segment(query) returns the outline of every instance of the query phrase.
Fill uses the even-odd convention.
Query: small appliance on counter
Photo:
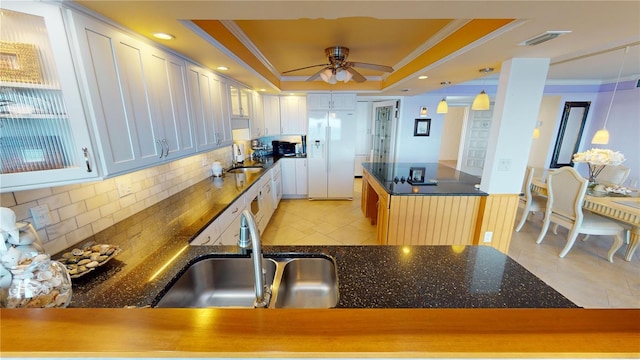
[[[212,175],[215,177],[222,177],[223,172],[223,168],[220,162],[218,161],[217,161],[212,164]]]
[[[276,140],[272,141],[273,148],[273,152],[274,156],[295,156],[296,152],[296,144],[294,143],[283,141],[274,141]]]
[[[235,144],[234,142],[233,147],[233,158],[236,163],[243,163],[245,159],[245,152],[244,145],[242,144]]]

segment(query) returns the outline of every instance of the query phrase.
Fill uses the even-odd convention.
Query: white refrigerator
[[[308,181],[308,198],[313,199],[353,199],[355,149],[356,115],[355,111],[308,111],[309,117],[307,139]]]

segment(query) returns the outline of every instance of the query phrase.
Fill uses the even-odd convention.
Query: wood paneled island
[[[377,235],[378,243],[384,245],[490,245],[507,254],[514,221],[517,210],[518,194],[500,195],[490,195],[479,190],[480,178],[434,163],[365,163],[362,186],[362,211],[372,224],[377,224]],[[424,176],[424,180],[415,182],[410,177],[416,170]]]

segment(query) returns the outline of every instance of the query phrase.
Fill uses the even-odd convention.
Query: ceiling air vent
[[[557,37],[572,32],[570,31],[547,31],[543,33],[535,36],[518,44],[518,45],[523,46],[532,46],[540,44],[553,39]]]

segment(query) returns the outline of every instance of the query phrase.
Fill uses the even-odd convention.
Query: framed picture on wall
[[[414,136],[429,136],[430,132],[430,129],[431,119],[415,119],[414,132]]]

